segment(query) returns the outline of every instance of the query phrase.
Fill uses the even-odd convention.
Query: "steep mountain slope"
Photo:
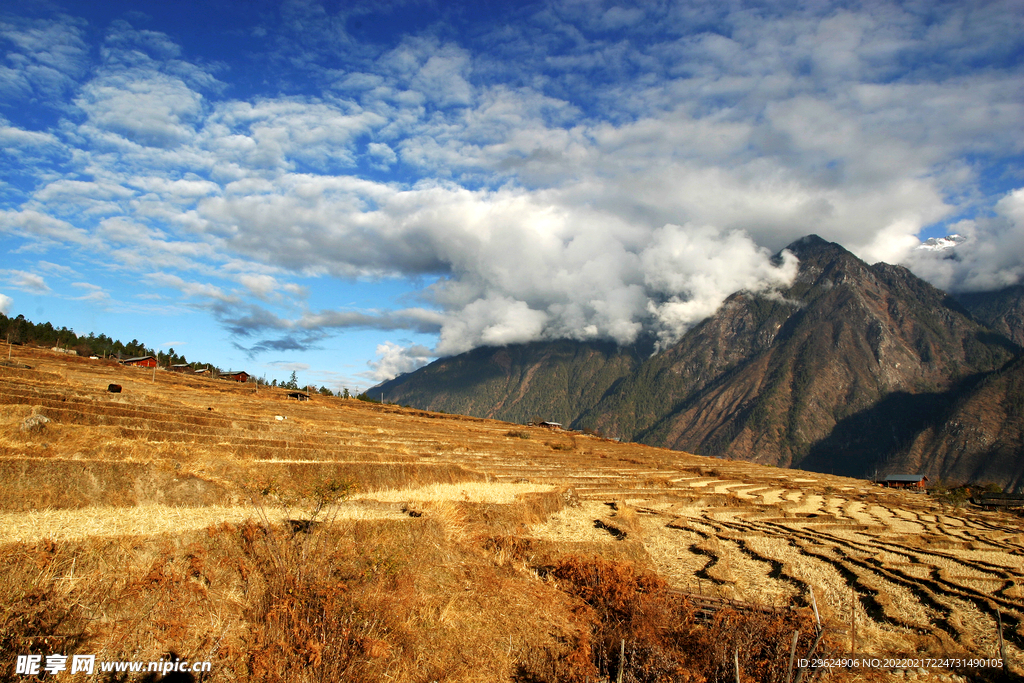
[[[1024,285],[1015,285],[993,292],[964,293],[957,296],[958,301],[979,321],[1007,337],[1024,348]]]
[[[1024,490],[1024,356],[1000,370],[987,375],[954,403],[942,419],[919,434],[908,451],[889,466],[926,473],[934,480],[997,482],[1009,489]]]
[[[882,399],[895,393],[915,396],[946,392],[971,375],[995,370],[1013,357],[1009,345],[975,322],[952,299],[901,267],[879,264],[869,266],[835,244],[810,236],[790,246],[802,262],[797,281],[776,300],[749,294],[735,294],[717,314],[681,340],[672,353],[651,359],[650,364],[670,363],[662,372],[668,375],[694,355],[692,346],[706,336],[707,329],[726,330],[749,328],[750,321],[759,321],[757,343],[738,337],[748,357],[732,369],[686,388],[685,398],[660,420],[636,435],[642,441],[703,454],[729,456],[782,465],[799,465],[845,418],[877,407]],[[874,412],[873,436],[866,450],[859,448],[854,464],[861,474],[868,460],[884,457],[904,444],[898,436],[909,425],[904,410]],[[836,466],[835,453],[827,464],[819,458],[805,464],[818,470]],[[596,415],[617,414],[599,404]]]
[[[636,350],[565,341],[479,350],[435,363],[383,386],[389,399],[425,408],[522,421],[536,415],[623,438],[698,453],[859,476],[905,468],[928,469],[931,453],[939,453],[951,437],[940,426],[944,417],[979,404],[965,399],[982,389],[988,376],[1012,362],[1021,349],[1005,337],[978,323],[957,301],[898,266],[865,263],[840,246],[810,235],[788,247],[800,260],[799,274],[790,288],[769,293],[738,292],[670,348],[646,357]],[[966,464],[936,471],[967,472]],[[1004,431],[1008,443],[1013,443],[1012,431]]]
[[[387,401],[438,411],[487,417],[523,423],[535,418],[570,424],[584,411],[595,404],[618,383],[635,371],[650,352],[649,348],[622,348],[610,343],[585,343],[564,340],[498,347],[483,347],[454,357],[442,359],[416,371],[380,385],[369,392],[374,396],[382,391]]]

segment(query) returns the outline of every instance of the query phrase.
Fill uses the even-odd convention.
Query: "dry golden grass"
[[[409,488],[390,489],[355,495],[355,499],[365,499],[386,502],[398,502],[457,501],[499,504],[510,504],[520,499],[523,494],[554,491],[556,487],[549,484],[518,483],[497,481],[483,482],[476,481],[453,484],[434,484]]]
[[[812,589],[820,614],[843,640],[853,609],[862,653],[964,652],[989,657],[995,648],[995,609],[1003,615],[1007,652],[1018,671],[1024,654],[1024,524],[1005,514],[942,507],[923,495],[888,491],[849,479],[781,470],[483,420],[320,397],[299,405],[281,392],[162,372],[141,371],[34,350],[20,350],[31,370],[0,369],[0,606],[4,608],[0,647],[17,636],[41,653],[66,649],[124,659],[157,657],[171,649],[217,662],[213,680],[394,680],[505,681],[572,680],[565,663],[577,660],[597,627],[579,601],[537,575],[569,551],[615,558],[652,568],[675,589],[765,603],[807,605]],[[309,499],[286,509],[269,497],[253,508],[247,491],[265,484],[308,493],[329,480],[356,485],[350,500],[330,509],[332,522],[295,534],[286,519],[308,519]],[[19,426],[34,413],[53,420],[39,431],[23,432]],[[122,395],[106,394],[107,383],[122,384]],[[245,522],[254,515],[269,523],[267,529]]]
[[[93,507],[77,509],[42,510],[14,513],[0,513],[0,543],[34,543],[45,539],[61,541],[101,536],[148,536],[197,530],[225,523],[238,524],[257,517],[252,505],[187,507],[148,504],[131,508],[129,513],[124,507]],[[337,520],[408,519],[400,510],[373,508],[352,504],[340,506]],[[289,516],[281,509],[268,510],[269,520],[280,523]]]

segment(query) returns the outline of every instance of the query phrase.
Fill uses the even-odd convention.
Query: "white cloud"
[[[365,375],[371,380],[378,383],[391,379],[401,374],[411,372],[430,362],[437,355],[421,345],[412,345],[405,347],[390,341],[386,341],[382,344],[377,345],[376,352],[377,359],[368,363],[371,370]]]
[[[376,160],[375,165],[380,168],[385,169],[393,165],[397,160],[397,156],[392,148],[386,144],[380,143],[368,143],[367,150],[369,156]]]
[[[75,282],[71,285],[79,289],[85,290],[85,294],[78,297],[72,297],[76,300],[85,301],[89,301],[97,303],[108,303],[111,299],[110,294],[101,287],[90,283],[82,282]]]
[[[88,114],[90,124],[100,131],[109,131],[144,146],[169,147],[187,142],[195,135],[195,125],[202,108],[202,96],[188,87],[182,80],[159,73],[136,74],[132,73],[113,73],[93,80],[85,86],[75,104]]]
[[[674,341],[693,325],[713,314],[729,295],[740,290],[763,291],[790,285],[797,274],[797,259],[788,251],[783,252],[782,266],[772,265],[768,250],[758,247],[747,235],[737,232],[724,235],[710,227],[667,225],[655,232],[651,243],[641,255],[645,280],[653,292],[665,298],[660,302],[653,300],[648,303],[648,309],[657,320],[661,340],[666,343]]]
[[[13,299],[3,294],[0,294],[0,314],[7,315],[10,311],[13,304]]]
[[[952,232],[963,235],[967,240],[948,250],[915,249],[908,254],[905,261],[916,272],[941,288],[953,291],[989,291],[1024,282],[1024,265],[1020,256],[1024,251],[1024,187],[1008,193],[995,204],[995,216],[962,221],[950,227]]]
[[[0,41],[12,46],[6,57],[6,64],[0,64],[0,92],[8,104],[24,99],[32,99],[51,106],[63,106],[60,97],[72,89],[87,69],[89,47],[84,39],[84,21],[64,16],[53,20],[21,20],[0,21]]]
[[[180,290],[190,306],[205,307],[253,349],[294,349],[346,328],[410,329],[439,335],[435,353],[453,353],[477,346],[562,337],[630,342],[646,331],[669,343],[739,289],[770,290],[793,277],[793,259],[773,267],[768,255],[809,232],[837,241],[869,260],[904,261],[939,285],[973,290],[1021,280],[1023,260],[1021,190],[994,198],[985,175],[1013,176],[1023,150],[1024,80],[1017,58],[1024,20],[1012,5],[917,7],[883,3],[864,9],[818,4],[811,8],[738,11],[725,6],[563,0],[510,13],[508,25],[480,31],[430,30],[379,45],[361,44],[348,29],[355,7],[335,15],[316,3],[291,3],[265,31],[275,53],[245,67],[267,79],[260,93],[238,99],[212,75],[232,72],[192,59],[167,35],[114,22],[89,73],[81,23],[0,25],[0,36],[16,47],[0,75],[0,91],[22,94],[44,87],[76,104],[55,127],[37,131],[0,119],[0,135],[32,178],[21,199],[0,208],[0,230],[46,248],[70,243],[144,276],[143,283]],[[399,278],[433,283],[419,291],[421,307],[309,310],[297,275],[323,280]],[[914,251],[923,227],[965,215],[981,216],[965,223],[956,261]],[[422,357],[387,345],[374,372],[385,373]],[[66,165],[32,167],[25,159],[67,155]]]
[[[277,369],[289,372],[303,372],[310,369],[310,365],[302,362],[284,361],[272,361],[265,364]]]
[[[225,292],[220,288],[212,284],[187,281],[175,274],[158,272],[146,274],[142,280],[149,285],[154,286],[170,288],[179,290],[184,296],[216,301],[225,304],[231,305],[240,303],[240,299]]]
[[[28,238],[34,238],[49,242],[64,243],[69,243],[81,245],[87,243],[88,235],[86,231],[73,225],[66,221],[55,218],[45,213],[30,209],[19,211],[0,211],[0,230]]]
[[[56,136],[50,133],[26,130],[9,125],[9,121],[0,116],[0,146],[9,154],[17,151],[23,154],[48,154],[63,150],[64,146]]]
[[[8,274],[8,281],[16,288],[35,293],[45,293],[51,291],[44,278],[36,274],[17,270],[10,270],[5,272]]]
[[[355,162],[354,145],[357,137],[383,124],[386,120],[374,112],[363,111],[357,106],[348,105],[343,109],[326,102],[293,98],[280,98],[253,103],[232,102],[219,105],[207,121],[203,144],[217,155],[220,162],[230,161],[250,169],[293,169],[297,161],[324,170],[333,164],[351,168]]]

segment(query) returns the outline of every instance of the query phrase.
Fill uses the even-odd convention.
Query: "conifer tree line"
[[[156,351],[135,339],[127,344],[103,334],[79,335],[65,327],[56,328],[49,322],[35,324],[21,315],[12,318],[0,313],[0,341],[18,345],[34,345],[49,348],[57,347],[75,351],[79,356],[122,359],[147,356],[154,356],[162,368],[174,365],[187,365],[194,369],[209,367],[217,375],[222,370],[209,363],[189,361],[171,347],[166,351]],[[267,381],[265,377],[251,380],[262,385],[300,390],[297,374],[293,371],[288,382]],[[312,385],[303,388],[327,396],[335,396],[335,392],[325,386],[318,389]],[[350,391],[346,388],[337,394],[345,398],[350,398]]]
[[[57,347],[74,351],[81,356],[90,356],[122,358],[140,357],[150,355],[156,357],[161,366],[190,363],[183,354],[179,355],[171,347],[167,352],[155,351],[136,339],[126,343],[111,338],[104,334],[89,333],[81,336],[65,327],[56,328],[50,322],[34,323],[21,315],[12,319],[0,313],[0,339],[13,344],[29,344],[46,347]],[[197,363],[190,364],[198,367],[204,365]]]

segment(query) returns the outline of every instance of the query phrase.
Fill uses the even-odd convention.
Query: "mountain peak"
[[[828,241],[815,234],[809,234],[791,243],[785,248],[793,253],[802,261],[808,259],[833,258],[844,255],[851,255],[851,253],[839,244]]]

